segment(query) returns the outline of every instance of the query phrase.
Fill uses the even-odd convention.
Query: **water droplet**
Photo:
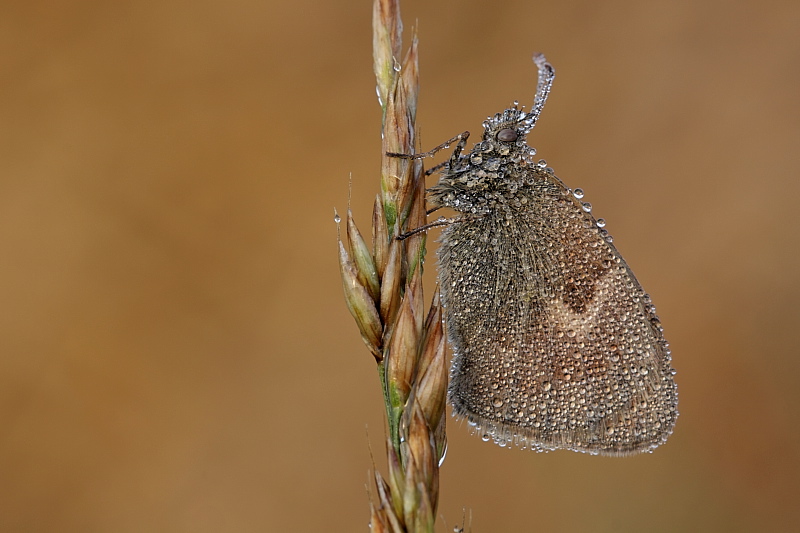
[[[490,440],[490,436],[488,433],[484,433],[481,437],[481,438],[484,442],[488,442]]]
[[[596,222],[597,222],[597,226],[601,228],[605,226],[606,225],[606,221],[602,218],[598,218]]]
[[[384,104],[382,99],[381,96],[380,88],[376,85],[376,92],[378,100],[380,106],[383,107]]]
[[[503,405],[503,401],[501,398],[497,397],[495,397],[492,401],[492,402],[494,406],[499,408],[500,407]]]
[[[575,188],[573,192],[573,196],[578,199],[580,199],[584,197],[584,191],[580,188]]]
[[[334,222],[337,223],[337,224],[341,222],[341,218],[337,211],[336,213],[335,211]]]
[[[486,170],[494,171],[499,169],[501,165],[501,162],[497,159],[490,159],[485,165]]]
[[[393,70],[397,72],[399,72],[401,69],[401,65],[397,60],[397,59],[393,57]]]
[[[542,387],[544,391],[549,391],[551,388],[551,384],[549,381],[545,381],[544,383],[543,381]]]
[[[583,210],[586,212],[591,212],[592,208],[592,207],[591,203],[587,202],[584,202],[582,205]]]

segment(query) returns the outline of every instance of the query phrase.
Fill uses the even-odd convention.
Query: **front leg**
[[[459,141],[458,142],[450,159],[450,164],[455,163],[466,145],[466,142],[469,137],[470,133],[466,131],[453,138],[435,147],[431,150],[427,152],[416,154],[405,154],[390,152],[386,152],[386,156],[407,159],[420,159],[434,155],[440,150],[449,148],[453,142]]]

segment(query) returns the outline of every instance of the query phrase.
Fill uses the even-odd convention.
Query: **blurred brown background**
[[[354,213],[365,231],[378,184],[380,115],[371,68],[371,6],[364,2],[142,1],[4,2],[0,13],[0,531],[131,532],[367,531],[370,452],[383,456],[382,404],[374,366],[344,305],[337,267],[333,207],[345,209],[351,172]],[[671,441],[651,455],[622,459],[509,451],[482,442],[460,424],[450,423],[450,449],[442,472],[441,531],[450,531],[468,508],[476,532],[794,531],[800,526],[800,391],[798,219],[800,150],[800,4],[794,1],[505,2],[405,1],[406,41],[416,20],[421,42],[421,97],[419,115],[423,145],[430,147],[466,129],[478,133],[482,119],[517,99],[529,105],[536,85],[531,53],[543,50],[558,71],[554,91],[530,141],[571,187],[581,187],[658,307],[678,370],[682,414]]]

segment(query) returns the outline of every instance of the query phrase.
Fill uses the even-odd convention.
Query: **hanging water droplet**
[[[580,199],[584,197],[584,192],[581,188],[577,188],[573,190],[573,195],[576,199]]]
[[[591,203],[587,202],[584,202],[582,205],[583,210],[586,212],[591,212],[592,208],[592,207]]]
[[[598,218],[596,222],[598,227],[602,228],[603,227],[606,225],[606,221],[602,218]]]

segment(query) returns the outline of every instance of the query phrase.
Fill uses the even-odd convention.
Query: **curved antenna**
[[[536,53],[533,57],[534,62],[538,68],[538,80],[536,93],[531,111],[525,121],[533,128],[539,116],[549,94],[555,75],[554,68],[547,61],[544,55],[540,53]]]

